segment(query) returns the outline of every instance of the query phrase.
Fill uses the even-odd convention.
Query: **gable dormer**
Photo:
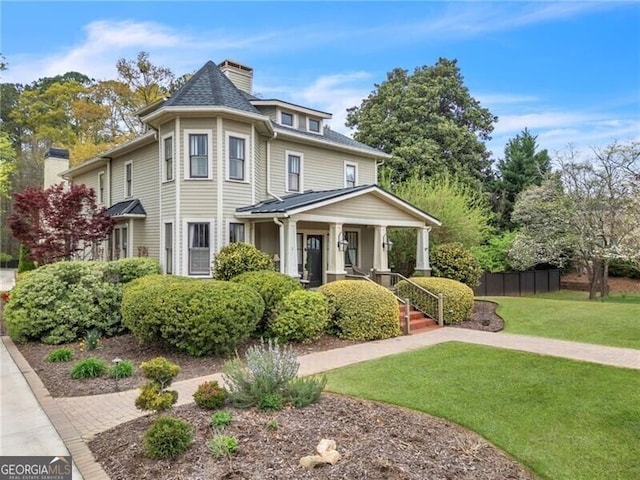
[[[274,123],[285,128],[293,129],[323,136],[324,121],[333,118],[330,113],[325,112],[276,99],[252,99],[250,103],[264,114],[269,116]]]

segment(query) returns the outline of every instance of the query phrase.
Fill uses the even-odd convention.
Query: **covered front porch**
[[[388,229],[394,227],[417,229],[416,259],[416,270],[424,275],[430,275],[429,254],[429,232],[432,226],[441,224],[437,219],[375,185],[357,187],[317,192],[307,192],[267,201],[237,210],[236,217],[249,223],[252,241],[259,249],[272,255],[280,271],[289,275],[300,278],[312,287],[344,278],[350,273],[389,272],[388,253],[393,246],[388,235]]]

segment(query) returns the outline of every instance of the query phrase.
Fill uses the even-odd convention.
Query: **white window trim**
[[[315,134],[320,135],[322,134],[323,124],[322,120],[317,118],[311,117],[307,117],[307,132]],[[313,130],[310,128],[310,124],[313,119],[319,123],[319,130],[317,131]]]
[[[278,112],[278,123],[283,126],[296,129],[298,128],[298,115],[294,112],[289,110],[285,110],[279,109]],[[292,116],[292,125],[288,125],[283,123],[282,119],[282,115],[283,113],[288,114]]]
[[[245,237],[242,243],[251,243],[249,238],[249,222],[240,221],[236,219],[231,220],[227,220],[225,223],[226,232],[225,245],[231,244],[230,235],[230,224],[244,224],[244,233]]]
[[[98,203],[103,205],[107,202],[105,202],[106,198],[106,190],[105,171],[103,170],[98,172],[97,199]],[[100,184],[102,183],[103,190],[102,193],[102,199],[101,197]]]
[[[124,198],[131,198],[133,197],[134,187],[134,181],[133,177],[134,177],[133,161],[128,161],[124,163]],[[131,191],[130,194],[127,190],[127,166],[131,164]]]
[[[169,183],[175,181],[176,175],[176,151],[175,138],[173,133],[165,134],[161,139],[161,151],[162,173],[162,183]],[[167,179],[166,158],[164,149],[165,147],[165,140],[168,138],[172,138],[172,167],[173,165],[172,180]]]
[[[184,254],[182,256],[182,271],[184,276],[196,278],[212,278],[212,274],[207,275],[201,274],[189,274],[189,230],[188,225],[191,223],[208,223],[210,229],[209,233],[210,243],[210,250],[211,262],[218,249],[215,243],[215,220],[211,218],[195,217],[190,217],[188,218],[182,218],[182,249]],[[174,259],[176,254],[174,250]],[[174,271],[176,266],[174,262]]]
[[[175,219],[167,218],[162,220],[162,230],[160,250],[161,254],[161,266],[163,273],[167,274],[166,267],[166,246],[167,248],[166,239],[166,225],[171,223],[172,227],[172,238],[173,242],[172,247],[172,262],[173,270],[172,274],[175,275],[177,274],[176,269],[176,249],[177,245],[176,238],[176,224]]]
[[[250,136],[248,135],[231,131],[227,131],[225,134],[225,142],[224,146],[225,150],[225,180],[230,182],[250,184],[252,180],[248,177],[251,170],[251,163],[252,161],[250,153],[251,151]],[[230,137],[233,137],[243,139],[245,143],[244,178],[242,180],[230,178],[229,174],[230,170],[230,166],[229,147]]]
[[[184,129],[183,133],[184,137],[184,180],[193,181],[207,181],[213,179],[213,129]],[[208,137],[207,151],[208,163],[208,177],[194,178],[190,177],[190,151],[189,136],[193,134],[206,134]]]
[[[288,193],[304,193],[304,181],[303,183],[304,175],[304,153],[300,152],[285,150],[285,191]],[[299,190],[292,191],[289,187],[289,165],[288,160],[290,155],[299,156],[300,158]]]
[[[350,166],[354,166],[355,168],[355,185],[353,186],[358,186],[358,163],[351,161],[344,161],[344,168],[343,172],[344,182],[344,186],[346,189],[347,185],[347,167]]]

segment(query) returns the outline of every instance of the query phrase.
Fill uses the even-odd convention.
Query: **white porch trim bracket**
[[[426,226],[417,230],[416,262],[416,270],[420,271],[431,270],[429,259],[429,233],[432,227]]]

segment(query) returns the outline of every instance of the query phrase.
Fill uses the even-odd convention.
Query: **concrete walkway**
[[[301,375],[310,375],[373,359],[452,341],[485,345],[625,368],[640,369],[640,350],[610,347],[504,333],[493,333],[447,327],[425,333],[360,344],[333,350],[313,353],[299,358]],[[10,442],[9,433],[5,437],[4,415],[11,419],[20,414],[11,410],[21,406],[23,397],[33,396],[29,388],[33,389],[41,404],[63,439],[83,475],[88,479],[108,479],[101,467],[95,462],[86,444],[95,435],[117,425],[144,415],[133,406],[138,390],[101,395],[52,399],[44,387],[39,387],[38,378],[9,339],[4,336],[9,351],[29,381],[3,391],[2,444]],[[220,373],[177,382],[171,387],[179,392],[178,405],[190,403],[198,385],[209,380],[221,381]],[[44,435],[56,437],[55,429],[46,429]],[[9,391],[13,400],[3,401]],[[5,363],[14,363],[3,357],[3,376]]]

